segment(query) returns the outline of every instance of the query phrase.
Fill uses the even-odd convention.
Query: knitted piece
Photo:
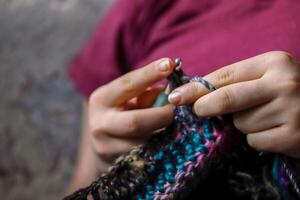
[[[277,186],[280,193],[284,200],[285,199],[289,199],[289,192],[288,188],[290,187],[295,193],[298,197],[300,200],[300,192],[297,179],[294,177],[294,173],[292,172],[291,167],[288,167],[289,159],[283,156],[276,155],[274,158],[274,162],[272,172],[274,181]]]
[[[297,186],[296,182],[293,178],[292,173],[285,164],[278,159],[273,159],[273,155],[260,156],[248,147],[242,134],[239,134],[230,121],[227,116],[221,116],[209,118],[199,118],[192,111],[192,105],[177,106],[174,112],[174,123],[150,139],[146,144],[135,147],[131,151],[117,159],[114,165],[110,168],[108,172],[100,177],[89,186],[80,190],[65,198],[65,200],[86,200],[89,194],[96,200],[100,199],[107,200],[135,199],[139,200],[180,199],[184,199],[191,195],[196,188],[202,191],[202,197],[205,192],[202,188],[209,185],[209,181],[214,180],[216,186],[219,181],[225,186],[230,185],[229,190],[234,191],[230,194],[245,199],[243,195],[253,199],[279,199],[279,194],[286,199],[292,199],[290,194],[297,190]],[[174,72],[168,79],[172,90],[181,85],[199,79],[186,77],[180,68],[176,68]],[[252,159],[252,163],[256,158],[258,165],[253,165],[250,164],[242,165]],[[212,172],[223,174],[216,181],[213,176]],[[214,191],[219,188],[210,187],[209,191]],[[267,180],[274,179],[274,184]],[[267,190],[267,194],[262,193]]]

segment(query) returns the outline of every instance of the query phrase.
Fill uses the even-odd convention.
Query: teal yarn
[[[273,178],[274,182],[276,185],[280,194],[284,200],[289,200],[287,191],[285,191],[287,181],[283,179],[285,178],[282,174],[282,170],[280,162],[280,159],[278,155],[277,155],[275,156],[274,157],[274,161],[272,171]]]
[[[160,92],[152,107],[160,107],[164,105],[168,104],[168,97],[163,90],[162,92]]]
[[[156,162],[156,169],[160,169],[160,172],[154,181],[149,186],[150,190],[146,190],[144,195],[139,195],[143,199],[152,199],[159,198],[160,194],[166,193],[166,189],[164,186],[167,184],[173,184],[176,180],[176,172],[179,170],[184,170],[188,167],[187,162],[196,162],[197,157],[196,153],[207,153],[208,151],[204,144],[205,140],[212,140],[215,138],[212,134],[211,126],[209,121],[206,120],[202,122],[205,126],[203,135],[196,131],[186,134],[175,142],[171,144],[166,145],[165,148],[156,153],[153,157]],[[154,193],[154,189],[159,193]],[[173,160],[168,157],[175,158]]]
[[[279,192],[284,200],[288,200],[291,199],[287,188],[292,188],[298,196],[300,200],[300,192],[297,181],[290,169],[291,168],[287,167],[288,160],[285,156],[275,155],[274,157],[274,161],[272,170],[273,180],[277,187]]]

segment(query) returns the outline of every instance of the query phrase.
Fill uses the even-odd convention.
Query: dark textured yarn
[[[146,144],[136,147],[126,154],[117,159],[116,163],[110,168],[108,172],[100,177],[89,186],[80,190],[65,198],[65,200],[85,200],[89,194],[94,199],[112,200],[131,199],[229,199],[255,200],[260,199],[286,199],[290,200],[297,199],[298,179],[293,172],[298,169],[290,159],[277,155],[269,154],[261,155],[249,147],[243,134],[240,134],[233,126],[229,115],[209,118],[200,118],[193,114],[191,105],[177,106],[174,112],[174,123],[149,140]],[[168,79],[172,89],[193,80],[183,74],[182,70],[177,68]]]

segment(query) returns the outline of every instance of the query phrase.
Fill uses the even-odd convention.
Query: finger
[[[107,162],[111,162],[120,155],[125,153],[127,152],[135,146],[139,145],[144,143],[148,138],[144,137],[145,138],[136,138],[124,139],[113,138],[107,137],[107,139],[102,138],[98,140],[93,140],[93,145],[95,150],[100,157],[100,158],[105,160]]]
[[[233,120],[235,127],[245,134],[262,131],[264,130],[271,129],[282,124],[284,120],[283,118],[282,120],[282,115],[280,114],[281,110],[280,108],[281,108],[280,104],[275,100],[246,110],[238,112],[233,114]]]
[[[156,82],[165,78],[173,72],[174,64],[171,59],[165,58],[154,62],[150,64],[145,67],[135,70],[124,75],[111,82],[101,89],[100,95],[102,100],[102,104],[109,106],[117,106],[121,104],[125,101],[127,101],[143,92],[146,88],[150,86]]]
[[[122,108],[119,110],[131,110],[138,109],[137,99],[136,97],[124,103],[120,106]]]
[[[159,94],[161,92],[164,90],[165,86],[161,86],[159,87],[151,88],[151,89],[144,92],[137,97],[137,102],[138,108],[146,108],[151,107]]]
[[[151,88],[150,88],[145,91],[138,96],[121,105],[121,107],[125,110],[131,110],[136,109],[147,108],[151,106],[160,92],[164,89],[164,86],[157,86],[159,87]]]
[[[258,79],[263,76],[266,71],[268,66],[267,62],[269,54],[263,54],[258,56],[247,59],[224,67],[217,70],[211,73],[204,77],[204,79],[213,84],[216,88],[220,88],[230,84]],[[169,96],[169,102],[176,105],[181,104],[189,104],[195,102],[199,98],[204,95],[209,93],[210,91],[205,87],[201,84],[196,82],[191,82],[180,87],[174,90]]]
[[[249,58],[245,60],[226,66],[215,71],[211,73],[204,77],[204,79],[208,81],[218,88],[231,84],[240,82],[244,81],[248,81],[261,78],[265,73],[269,66],[269,62],[271,59],[271,55],[270,53],[266,53],[253,57]]]
[[[108,134],[113,137],[128,138],[140,136],[141,137],[146,134],[151,135],[153,131],[163,128],[167,126],[172,122],[173,118],[173,105],[167,105],[162,107],[150,108],[120,112],[116,113],[112,111],[110,115],[109,113],[106,118],[107,122],[103,130],[107,130]],[[118,122],[118,124],[112,125],[112,121]]]
[[[291,139],[285,135],[287,129],[283,126],[279,126],[274,128],[263,131],[258,132],[249,134],[247,136],[247,141],[249,145],[250,146],[259,151],[268,152],[283,152],[287,151],[288,147],[292,145],[290,145]]]
[[[176,89],[172,92],[169,94],[168,99],[169,102],[175,105],[185,104],[189,104],[193,103],[200,97],[204,95],[209,93],[209,90],[206,88],[201,84],[197,82],[193,82],[186,84]]]
[[[275,96],[273,89],[267,84],[265,84],[263,79],[258,79],[258,80],[242,82],[229,85],[219,89],[204,96],[198,99],[194,104],[194,110],[197,115],[206,117],[211,116],[221,115],[243,110],[251,107],[265,103],[273,99]]]

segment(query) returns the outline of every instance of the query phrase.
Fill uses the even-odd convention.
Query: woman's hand
[[[295,158],[300,158],[300,63],[285,52],[269,52],[225,67],[203,77],[208,81],[215,85],[218,89],[210,93],[200,83],[189,83],[173,91],[169,96],[169,101],[174,104],[185,104],[194,103],[194,110],[197,115],[205,117],[233,113],[234,126],[247,135],[248,144],[259,151],[274,152],[282,153]]]
[[[152,63],[143,68],[130,72],[115,80],[99,88],[92,93],[89,100],[89,127],[91,134],[92,143],[96,152],[102,160],[109,162],[113,161],[115,157],[129,150],[132,146],[141,144],[151,136],[155,130],[165,127],[172,122],[173,114],[173,105],[169,105],[162,107],[150,108],[158,94],[163,88],[157,87],[148,88],[154,83],[165,78],[172,73],[174,66],[173,62],[169,59],[165,58]]]

